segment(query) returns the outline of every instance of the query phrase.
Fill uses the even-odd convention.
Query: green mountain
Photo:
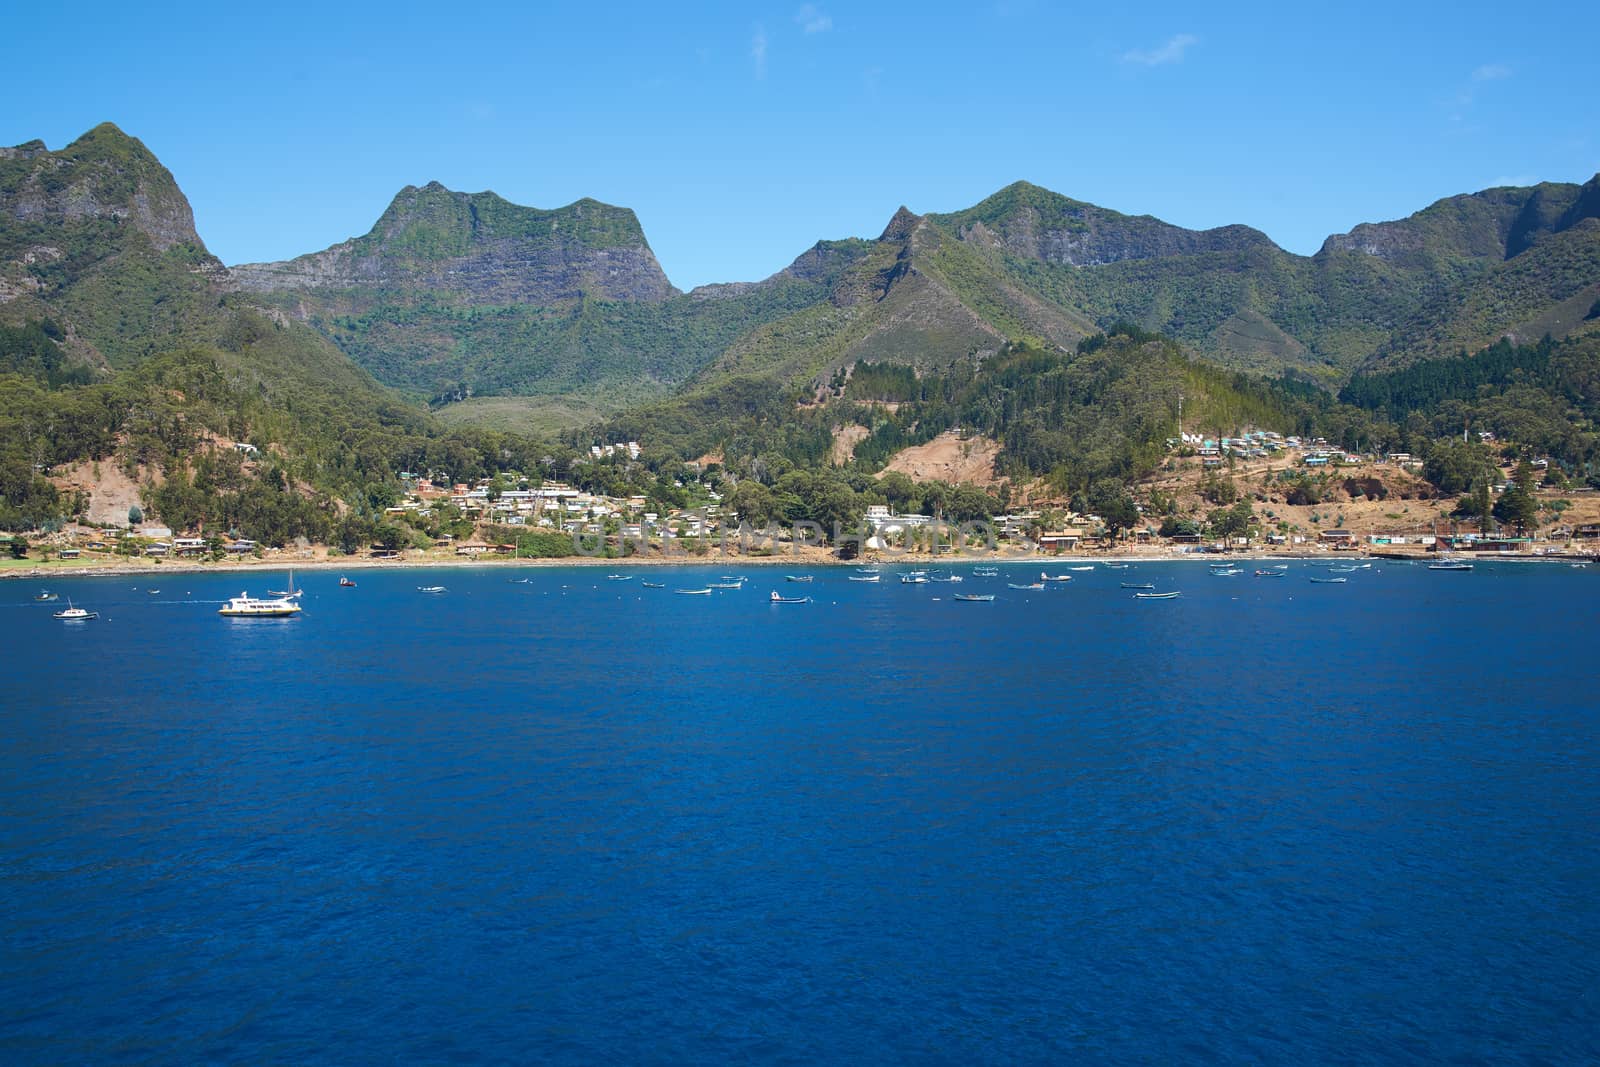
[[[316,327],[383,382],[415,396],[446,403],[472,396],[536,398],[570,425],[684,391],[693,395],[741,381],[814,388],[857,361],[886,361],[935,370],[998,352],[1007,342],[1064,347],[1117,321],[1172,337],[1221,366],[1268,374],[1291,370],[1333,387],[1363,365],[1394,365],[1512,338],[1584,333],[1596,327],[1586,315],[1600,289],[1600,181],[1491,190],[1441,201],[1404,220],[1364,225],[1330,238],[1314,257],[1291,255],[1248,226],[1196,231],[1087,204],[1020,181],[962,212],[919,216],[902,207],[876,240],[824,241],[770,279],[676,292],[663,275],[632,212],[586,200],[551,212],[511,205],[491,193],[463,195],[437,185],[403,190],[369,234],[308,257],[232,269],[238,285]],[[444,413],[473,418],[470,403]]]
[[[443,437],[424,413],[399,401],[317,332],[237,292],[227,272],[196,235],[190,206],[170,174],[140,142],[105,123],[57,152],[36,141],[0,151],[0,527],[25,528],[78,510],[46,475],[57,467],[84,461],[114,463],[141,480],[170,523],[246,521],[265,539],[326,533],[340,512],[336,497],[358,497],[365,487],[393,481],[396,457],[423,454]],[[243,462],[231,442],[254,444],[259,459]]]

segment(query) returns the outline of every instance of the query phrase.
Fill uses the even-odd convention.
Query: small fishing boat
[[[646,588],[657,588],[655,589],[665,588],[665,583],[661,583],[646,581],[642,581],[641,585]]]
[[[1171,591],[1167,592],[1136,592],[1134,595],[1135,599],[1170,599],[1178,597],[1181,593],[1178,591]]]
[[[960,575],[931,575],[929,581],[943,583],[958,583],[964,580]]]
[[[1317,584],[1344,584],[1349,580],[1343,577],[1327,578],[1310,577],[1309,582]]]
[[[995,594],[970,594],[956,593],[952,595],[954,600],[966,602],[991,602],[995,600]]]
[[[520,578],[508,579],[508,584],[529,584],[531,579],[524,577]],[[344,584],[345,580],[341,579],[341,584]],[[353,586],[355,583],[348,583]]]
[[[1271,570],[1258,570],[1254,570],[1254,576],[1260,578],[1271,578],[1284,577],[1286,572],[1282,570],[1273,569]]]
[[[742,590],[743,586],[743,582],[734,581],[730,582],[721,582],[709,583],[709,588],[725,590]]]
[[[43,591],[34,596],[33,600],[40,603],[57,601],[59,598],[57,594],[47,591]]]
[[[1108,562],[1101,565],[1109,569],[1124,570],[1128,569],[1130,565],[1126,563],[1110,563]]]
[[[1475,565],[1470,561],[1464,560],[1446,556],[1429,563],[1428,570],[1453,571],[1471,571]]]
[[[1335,565],[1328,568],[1330,573],[1355,573],[1359,568],[1352,566],[1339,566]]]
[[[746,576],[721,576],[718,581],[733,583],[742,583],[748,580]]]
[[[873,574],[857,575],[848,576],[848,580],[852,582],[867,583],[879,583],[881,575],[874,573]]]
[[[1119,584],[1122,589],[1142,590],[1153,590],[1155,587],[1153,583],[1141,583],[1123,582]]]
[[[1095,569],[1094,565],[1089,565],[1077,566],[1069,567],[1068,569],[1075,572],[1089,572]]]
[[[611,581],[623,581],[630,580],[634,577],[633,575],[615,574],[607,574],[607,579]]]
[[[73,606],[69,597],[69,608],[53,613],[54,618],[66,621],[85,621],[97,618],[97,612],[92,612]]]
[[[419,592],[427,594],[440,594],[446,592],[446,587],[440,586],[425,586],[416,588]]]
[[[339,586],[343,588],[356,588],[357,583],[352,580],[342,576],[339,581]]]
[[[1244,573],[1241,568],[1230,567],[1219,569],[1214,567],[1210,572],[1213,576],[1233,576]]]
[[[929,581],[928,577],[918,572],[914,572],[901,576],[900,580],[902,584],[927,584]]]
[[[1045,587],[1042,582],[1035,582],[1037,583],[1025,584],[1008,583],[1008,588],[1015,590],[1043,590]]]
[[[683,589],[675,590],[676,595],[709,596],[712,591],[709,587],[697,589]]]
[[[788,582],[803,583],[809,583],[813,581],[813,575],[786,575],[784,579]]]
[[[147,589],[146,591],[148,595],[159,595],[162,590],[156,589]]]
[[[811,597],[783,597],[774,590],[769,597],[770,603],[779,604],[802,604],[811,602]]]
[[[1071,575],[1065,574],[1057,575],[1053,576],[1042,572],[1039,579],[1040,582],[1049,583],[1061,583],[1070,582],[1072,579]]]

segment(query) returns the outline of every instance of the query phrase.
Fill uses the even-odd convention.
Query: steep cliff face
[[[123,224],[144,236],[157,253],[181,244],[204,249],[194,227],[192,209],[170,173],[140,141],[127,135],[108,122],[94,128],[59,152],[50,152],[40,140],[0,150],[0,211],[11,224],[12,237],[20,236],[29,228],[101,220]]]
[[[74,356],[93,365],[127,366],[149,354],[154,337],[176,337],[197,331],[204,307],[227,285],[222,265],[209,254],[195,231],[191,207],[170,173],[143,144],[108,123],[96,127],[58,152],[36,141],[0,150],[0,319],[18,323],[50,317],[66,330]]]
[[[546,211],[512,204],[491,192],[466,195],[432,183],[403,189],[368,234],[287,262],[239,265],[231,270],[239,287],[256,292],[360,289],[421,291],[454,295],[474,304],[555,304],[587,298],[659,303],[676,293],[659,265],[632,210],[585,199],[560,209]]]

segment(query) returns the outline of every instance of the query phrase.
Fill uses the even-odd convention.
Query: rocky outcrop
[[[1020,181],[964,212],[929,217],[953,230],[961,239],[982,246],[998,248],[1013,257],[1075,267],[1092,267],[1133,260],[1147,260],[1256,249],[1277,250],[1267,236],[1241,224],[1196,232],[1147,216],[1129,216],[1066,197]]]
[[[230,269],[237,286],[259,292],[329,289],[419,290],[454,294],[473,304],[557,304],[587,297],[622,301],[661,302],[676,293],[659,265],[632,211],[587,199],[550,211],[513,205],[491,192],[464,194],[433,184],[402,189],[369,234],[287,262],[238,265]]]

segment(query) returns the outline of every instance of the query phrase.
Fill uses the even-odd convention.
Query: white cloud
[[[1156,66],[1180,62],[1188,49],[1200,41],[1196,36],[1189,34],[1177,34],[1157,48],[1146,50],[1132,50],[1123,54],[1122,59],[1125,63],[1147,66]]]
[[[824,32],[831,30],[833,24],[831,16],[825,13],[812,4],[808,3],[801,6],[794,18],[795,22],[801,26],[805,35]]]
[[[768,42],[764,28],[758,26],[753,37],[750,48],[750,54],[754,63],[756,76],[763,79],[766,73],[767,51]]]
[[[1479,66],[1473,71],[1471,77],[1474,82],[1502,80],[1510,77],[1513,73],[1510,67],[1503,64],[1494,63]]]

